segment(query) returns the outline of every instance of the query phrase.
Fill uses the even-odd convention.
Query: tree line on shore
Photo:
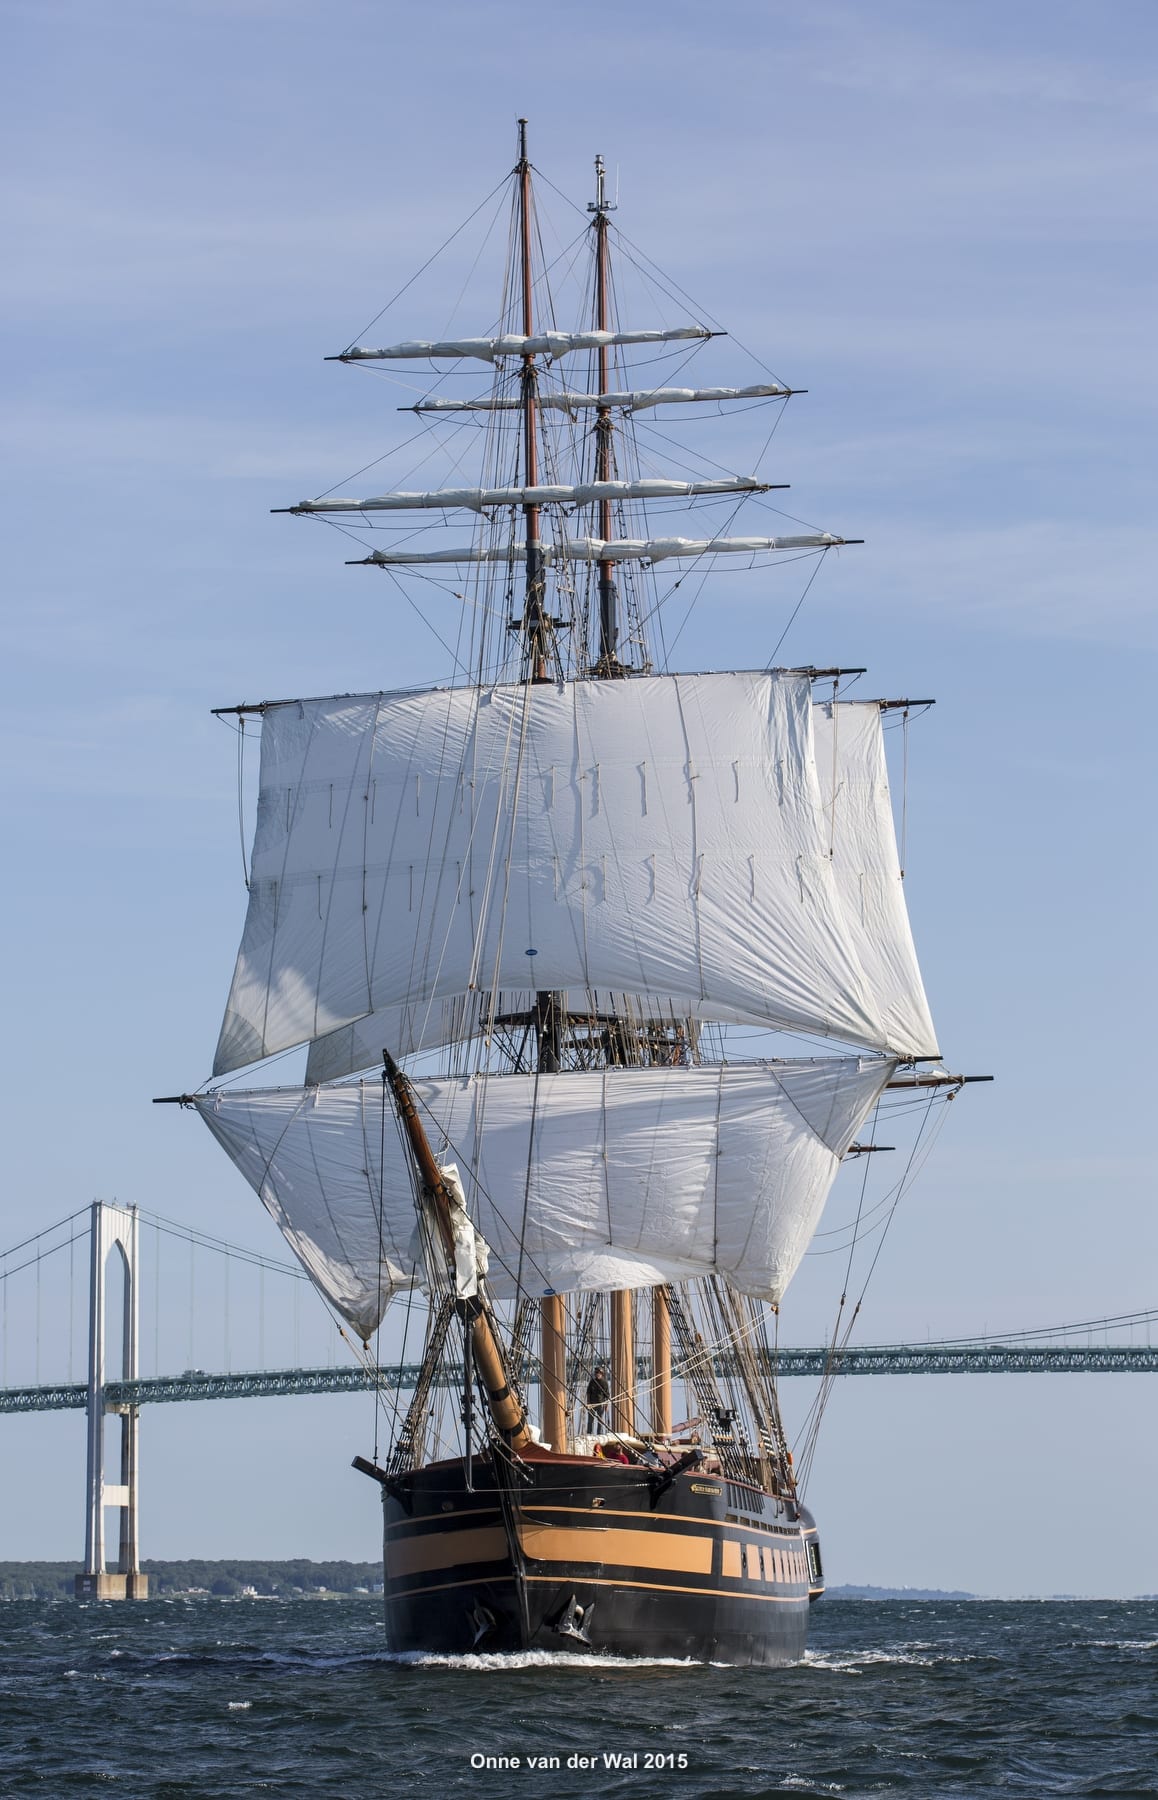
[[[298,1559],[275,1561],[244,1559],[207,1560],[203,1559],[173,1560],[143,1559],[140,1568],[150,1576],[150,1596],[205,1594],[221,1597],[240,1597],[248,1591],[261,1596],[293,1597],[318,1593],[345,1594],[381,1592],[382,1563]],[[26,1561],[0,1563],[0,1602],[27,1599],[57,1599],[73,1596],[75,1576],[81,1572],[80,1562]]]

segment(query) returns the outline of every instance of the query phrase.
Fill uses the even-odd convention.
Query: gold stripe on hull
[[[520,1541],[525,1554],[536,1561],[642,1568],[711,1575],[713,1559],[713,1537],[707,1534],[697,1536],[658,1531],[590,1527],[573,1529],[523,1522],[520,1527]]]
[[[446,1534],[417,1536],[387,1543],[385,1559],[386,1576],[388,1580],[424,1572],[456,1568],[464,1565],[508,1560],[508,1547],[504,1531],[498,1526],[470,1529]]]
[[[682,1514],[665,1511],[652,1515],[637,1509],[602,1507],[598,1508],[599,1519],[630,1518],[650,1529],[656,1523],[665,1526],[669,1523],[689,1523],[713,1531],[725,1531],[742,1536],[746,1528],[736,1523],[714,1517],[710,1514]],[[528,1499],[524,1504],[525,1510],[536,1515],[551,1513],[563,1513],[590,1519],[594,1516],[591,1505],[570,1505],[541,1502],[536,1499]],[[777,1542],[783,1544],[800,1542],[800,1527],[765,1526],[760,1528],[761,1537],[775,1538]]]

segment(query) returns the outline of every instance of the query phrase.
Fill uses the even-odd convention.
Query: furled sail
[[[776,383],[731,387],[682,388],[675,387],[595,393],[541,391],[536,397],[536,405],[541,409],[576,411],[590,408],[638,411],[661,405],[788,397],[798,391]],[[462,400],[434,397],[401,410],[420,412],[455,412],[519,410],[524,402],[517,397],[500,397]]]
[[[478,337],[438,341],[409,341],[383,348],[354,347],[334,360],[402,360],[444,358],[474,358],[492,362],[501,357],[542,354],[554,359],[575,351],[703,339],[720,334],[698,325],[666,329],[546,331],[530,335],[508,333],[489,338]]]
[[[534,988],[493,993],[481,990],[419,1005],[395,1007],[371,1014],[313,1040],[308,1047],[305,1081],[307,1085],[336,1080],[380,1064],[384,1048],[397,1058],[440,1049],[503,1030],[519,1032],[533,1014],[539,997]],[[677,1032],[686,1026],[687,1008],[667,996],[561,990],[555,992],[559,1018],[580,1030],[586,1022],[598,1031],[601,1022],[614,1019],[630,1027]]]
[[[875,702],[818,703],[813,710],[815,757],[820,786],[829,812],[832,863],[846,921],[891,1044],[904,1045],[912,1056],[937,1056],[937,1042],[918,964],[904,894],[889,787],[880,706]]]
[[[778,550],[837,547],[853,541],[828,533],[806,535],[725,537],[695,540],[678,537],[642,539],[568,539],[560,544],[543,544],[542,557],[548,565],[569,562],[621,562],[697,558],[719,554],[759,554]],[[397,550],[377,550],[365,559],[354,559],[357,563],[390,566],[506,562],[523,553],[505,545],[481,545],[429,551]]]
[[[214,1068],[219,1074],[331,1032],[374,1012],[491,988],[596,989],[667,997],[687,1014],[825,1035],[871,1051],[912,1051],[891,1041],[842,916],[813,751],[811,689],[807,674],[756,672],[330,698],[273,705],[264,711],[260,785],[248,913]]]
[[[840,1161],[896,1065],[889,1059],[830,1058],[815,1061],[413,1080],[413,1089],[434,1147],[458,1163],[471,1220],[490,1248],[489,1285],[495,1296],[656,1284],[719,1271],[740,1291],[778,1302],[811,1239]],[[316,1089],[211,1092],[195,1101],[203,1119],[260,1196],[318,1287],[364,1337],[373,1332],[393,1291],[425,1281],[416,1229],[412,1170],[381,1082]]]
[[[508,506],[581,505],[603,501],[678,499],[767,491],[769,485],[752,476],[695,481],[649,478],[521,487],[471,488],[393,493],[361,499],[338,497],[300,502],[288,510],[297,514],[425,509],[477,511]]]

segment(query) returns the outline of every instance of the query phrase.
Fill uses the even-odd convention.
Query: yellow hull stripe
[[[707,1536],[595,1527],[570,1529],[524,1522],[520,1528],[520,1539],[525,1555],[539,1561],[649,1568],[710,1575],[712,1571],[713,1537]]]
[[[387,1579],[441,1569],[451,1569],[468,1564],[504,1560],[509,1556],[506,1535],[500,1526],[462,1531],[432,1539],[430,1535],[393,1542],[387,1546],[385,1561]]]

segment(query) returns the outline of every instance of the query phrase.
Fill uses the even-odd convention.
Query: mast
[[[635,1363],[633,1317],[633,1292],[629,1290],[614,1290],[611,1296],[611,1422],[613,1430],[625,1435],[635,1434]],[[596,242],[595,267],[595,328],[602,333],[609,330],[610,281],[608,236],[610,207],[606,197],[604,158],[595,156],[596,198],[590,205]],[[599,653],[593,673],[604,679],[624,674],[617,652],[618,635],[617,598],[613,561],[601,560],[598,565]],[[595,482],[609,482],[614,472],[613,424],[610,406],[597,407],[595,426]],[[598,347],[598,391],[601,397],[610,391],[610,352],[606,342]],[[611,540],[613,531],[611,500],[605,497],[599,501],[599,536],[604,545]]]
[[[544,1441],[554,1450],[565,1452],[568,1447],[566,1395],[567,1389],[566,1366],[566,1312],[564,1296],[550,1293],[541,1299],[541,1380],[543,1432]]]
[[[666,1284],[652,1288],[652,1385],[651,1420],[653,1435],[664,1437],[670,1435],[672,1422],[671,1399],[671,1348],[669,1290]]]
[[[635,1358],[633,1321],[634,1297],[630,1289],[613,1291],[611,1298],[611,1399],[613,1429],[627,1436],[636,1434]],[[606,196],[603,156],[595,156],[596,199],[590,204],[596,240],[595,273],[596,329],[604,333],[610,329],[609,206]],[[625,674],[618,652],[617,594],[613,561],[601,560],[598,565],[599,653],[594,673],[605,679]],[[595,424],[595,482],[611,481],[614,471],[613,421],[610,406],[598,406]],[[667,1308],[656,1301],[653,1354],[656,1369],[665,1357],[668,1374],[668,1427],[670,1423],[670,1344]],[[598,349],[598,393],[606,396],[611,388],[609,346],[603,342]],[[605,545],[613,536],[611,499],[602,497],[599,504],[599,536]]]
[[[548,659],[551,648],[551,622],[545,610],[545,564],[541,536],[540,505],[531,499],[524,505],[526,564],[523,630],[528,681],[539,683],[549,681]],[[531,166],[527,152],[527,119],[519,118],[518,204],[523,335],[530,340],[534,331],[532,258],[531,253]],[[521,389],[525,486],[534,490],[539,484],[537,421],[537,377],[534,351],[522,356]],[[538,1048],[538,1066],[541,1072],[556,1072],[560,1064],[560,1017],[556,994],[547,991],[536,993],[534,1019]]]
[[[636,1381],[634,1335],[634,1292],[629,1288],[614,1290],[611,1294],[611,1430],[620,1436],[634,1437],[636,1433]]]
[[[596,328],[601,333],[609,330],[608,204],[605,193],[605,170],[602,156],[597,155],[595,162],[597,191],[595,202],[589,203],[596,237],[595,278]],[[601,560],[598,566],[599,627],[599,655],[595,671],[605,677],[622,673],[617,652],[618,628],[614,563]],[[614,469],[613,426],[610,406],[597,407],[595,426],[596,466],[595,481],[604,483],[612,478]],[[608,346],[604,341],[598,348],[598,392],[602,397],[610,391],[610,359]],[[610,499],[605,497],[599,503],[599,535],[605,545],[612,537],[612,509]]]
[[[563,1296],[550,1294],[540,1300],[542,1430],[545,1441],[559,1451],[567,1450],[566,1397],[566,1314]],[[541,515],[538,503],[530,499],[524,506],[526,553],[526,578],[523,624],[527,679],[534,683],[547,683],[552,627],[545,608],[545,565],[541,537]],[[532,260],[531,255],[531,166],[527,152],[527,119],[519,118],[518,204],[523,335],[530,340],[534,333]],[[537,424],[537,378],[534,351],[522,356],[521,398],[524,446],[523,469],[525,486],[533,491],[539,484]],[[555,992],[536,992],[534,1013],[539,1070],[548,1074],[560,1069],[560,1007]]]
[[[547,664],[550,650],[551,625],[545,610],[544,560],[541,537],[540,506],[530,501],[524,507],[526,556],[526,583],[523,621],[524,641],[530,669],[530,679],[539,683],[548,680]],[[527,120],[521,117],[518,122],[519,131],[518,192],[523,334],[530,339],[534,333],[531,246],[531,167],[527,153]],[[524,449],[524,478],[527,488],[539,486],[537,424],[537,376],[534,351],[522,356],[521,396]]]

